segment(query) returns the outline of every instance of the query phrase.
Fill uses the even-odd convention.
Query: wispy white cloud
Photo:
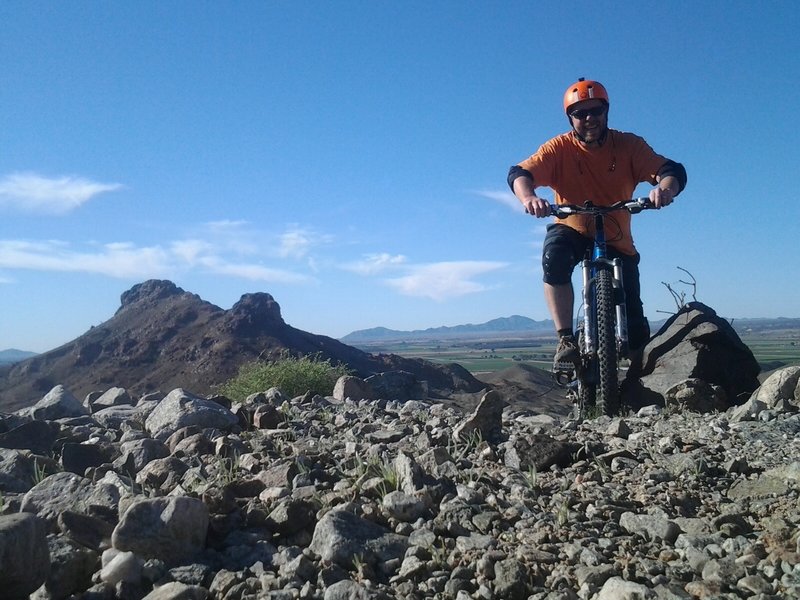
[[[374,275],[405,264],[408,261],[404,255],[393,255],[386,253],[381,253],[377,254],[370,254],[365,256],[360,260],[341,265],[342,269],[360,274],[365,276]]]
[[[286,258],[298,260],[306,258],[309,256],[313,249],[323,245],[328,244],[334,239],[332,235],[319,232],[309,228],[301,227],[296,225],[292,225],[287,228],[285,232],[279,235],[277,246],[273,249],[273,253],[280,258]]]
[[[406,256],[387,253],[377,253],[364,256],[359,260],[339,265],[339,268],[368,277],[385,275],[381,281],[403,295],[429,298],[437,301],[441,301],[483,291],[490,288],[477,279],[491,272],[507,267],[509,263],[493,261],[446,261],[423,264],[414,264],[409,262]],[[385,277],[389,272],[395,272],[397,276]]]
[[[252,264],[233,263],[214,256],[205,256],[198,261],[211,272],[217,274],[241,278],[256,281],[275,283],[305,283],[311,281],[311,277],[286,270],[266,267],[262,265]]]
[[[489,261],[450,261],[421,265],[409,266],[407,274],[400,277],[385,279],[386,283],[404,295],[430,298],[437,301],[441,301],[483,291],[489,288],[475,279],[480,276],[506,267],[508,263]]]
[[[217,221],[211,221],[205,224],[206,228],[212,232],[239,232],[241,229],[249,224],[247,220],[219,220]]]
[[[333,236],[294,224],[287,225],[282,232],[268,232],[253,226],[251,222],[244,220],[219,220],[188,227],[184,238],[171,244],[175,252],[185,257],[187,261],[192,262],[202,253],[212,253],[222,255],[237,255],[241,257],[257,257],[275,260],[286,259],[294,261],[304,261],[311,270],[318,268],[317,259],[313,254],[315,249],[333,241]]]
[[[499,203],[515,211],[515,212],[524,213],[524,208],[520,202],[510,190],[477,190],[473,192],[479,196]]]
[[[195,245],[204,243],[215,248],[217,252],[233,253],[242,256],[258,255],[262,251],[258,242],[260,234],[253,229],[247,220],[219,220],[205,223],[192,228],[188,233],[189,240],[185,240],[181,243],[188,242]],[[198,238],[203,240],[202,242],[192,238]]]
[[[173,242],[167,246],[140,246],[125,242],[111,243],[82,250],[76,250],[68,243],[50,240],[46,241],[0,240],[0,268],[57,272],[79,272],[126,279],[135,278],[173,277],[177,274],[189,270],[199,270],[215,274],[252,280],[279,283],[303,283],[312,280],[308,276],[288,270],[273,268],[258,264],[237,262],[215,252],[214,244],[201,240],[188,239]]]
[[[292,224],[281,233],[266,233],[253,228],[249,222],[242,220],[219,220],[188,227],[183,236],[177,236],[171,240],[147,246],[130,242],[96,243],[81,244],[55,240],[36,241],[26,240],[0,240],[0,269],[86,273],[126,279],[164,277],[171,278],[191,272],[196,272],[271,283],[302,284],[313,282],[320,267],[316,258],[310,252],[317,245],[326,243],[333,238]],[[283,268],[287,262],[291,262],[291,268]]]
[[[197,264],[203,256],[213,251],[214,246],[209,241],[194,239],[173,241],[170,245],[170,250],[180,260],[190,265]]]
[[[66,176],[50,178],[34,173],[12,173],[0,178],[0,208],[24,212],[48,214],[64,214],[79,207],[99,194],[115,191],[122,188],[121,184],[95,182],[82,177]]]
[[[301,258],[305,256],[313,245],[314,241],[312,234],[308,231],[303,229],[294,229],[284,233],[280,236],[280,240],[278,250],[278,255],[285,258]]]
[[[69,245],[58,241],[31,242],[16,240],[0,240],[0,268],[62,272],[84,272],[122,278],[166,276],[170,270],[169,253],[160,247],[136,247],[131,244],[118,243],[105,245],[93,252],[84,252],[72,250]]]

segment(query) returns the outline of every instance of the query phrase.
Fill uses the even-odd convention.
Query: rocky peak
[[[167,280],[159,280],[151,279],[139,284],[135,285],[121,295],[121,309],[140,302],[156,302],[174,296],[178,296],[187,293],[172,282]]]
[[[226,314],[231,332],[244,334],[250,336],[265,332],[280,326],[285,326],[279,305],[270,294],[261,292],[244,294],[240,299]]]

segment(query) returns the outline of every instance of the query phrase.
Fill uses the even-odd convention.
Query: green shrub
[[[233,400],[243,401],[246,397],[254,393],[262,392],[272,387],[276,387],[291,398],[310,392],[322,395],[330,395],[339,377],[349,374],[347,367],[341,364],[332,365],[329,359],[323,360],[317,355],[295,357],[285,353],[281,358],[274,361],[255,361],[242,365],[237,375],[219,387],[219,392]]]

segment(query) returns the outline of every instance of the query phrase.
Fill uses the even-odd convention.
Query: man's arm
[[[649,195],[650,199],[657,208],[661,208],[670,204],[674,199],[685,187],[687,180],[687,175],[685,169],[682,164],[667,160],[656,175],[657,187],[653,188]]]
[[[515,165],[510,168],[507,180],[513,192],[523,205],[527,213],[540,218],[550,216],[550,208],[548,202],[538,197],[535,193],[535,185],[532,174],[527,170],[517,165]]]
[[[687,175],[684,166],[680,163],[671,160],[667,160],[658,171],[656,179],[663,188],[668,185],[673,192],[673,196],[677,196],[685,187],[687,182]],[[664,183],[666,179],[669,183]]]

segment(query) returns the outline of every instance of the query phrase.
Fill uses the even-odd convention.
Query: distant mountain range
[[[340,341],[350,344],[378,342],[443,339],[485,336],[489,335],[532,334],[540,334],[553,333],[553,322],[549,320],[538,321],[519,315],[514,315],[509,317],[497,318],[481,324],[468,324],[453,326],[445,326],[430,328],[422,330],[402,331],[379,327],[355,331],[341,338]]]
[[[38,353],[14,349],[0,350],[0,365],[13,364],[34,356]]]
[[[519,315],[494,319],[481,324],[468,324],[449,327],[444,326],[418,330],[404,331],[379,327],[354,331],[339,339],[344,343],[356,345],[360,344],[364,345],[391,342],[440,340],[445,339],[508,336],[529,336],[554,335],[553,320],[538,321]],[[780,318],[760,318],[728,319],[739,334],[777,332],[785,330],[800,331],[800,318]],[[650,320],[651,329],[654,334],[666,320]]]

